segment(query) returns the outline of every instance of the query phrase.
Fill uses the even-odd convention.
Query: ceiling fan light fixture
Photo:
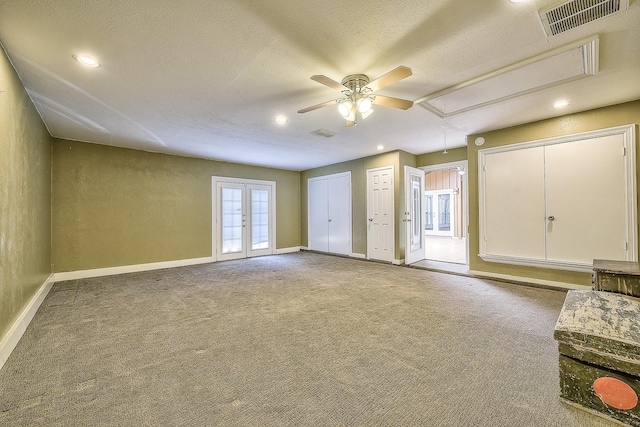
[[[341,102],[338,105],[338,110],[341,115],[345,118],[347,118],[351,115],[353,108],[353,104],[348,100]]]
[[[358,100],[358,109],[360,113],[364,115],[370,111],[372,106],[372,102],[371,98],[367,97],[364,97]]]

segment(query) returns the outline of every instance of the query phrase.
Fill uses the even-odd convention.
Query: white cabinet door
[[[626,260],[626,193],[625,186],[624,141],[619,135],[599,138],[553,145],[545,147],[546,220],[547,260],[553,260],[586,263],[592,263],[593,259]]]
[[[544,167],[544,147],[526,149],[504,152],[487,156],[484,166],[484,208],[485,230],[480,239],[484,239],[486,254],[541,259],[545,259]]]

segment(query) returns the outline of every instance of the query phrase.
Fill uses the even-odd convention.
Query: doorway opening
[[[430,261],[468,265],[468,240],[467,236],[468,210],[467,179],[466,175],[467,161],[462,161],[429,167],[424,167],[425,173],[425,192],[424,196],[425,210],[424,230],[425,236],[425,260]]]

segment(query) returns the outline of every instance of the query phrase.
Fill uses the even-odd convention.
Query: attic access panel
[[[599,48],[599,37],[595,36],[526,60],[427,96],[415,102],[440,117],[451,116],[552,87],[572,81],[597,74],[598,70]]]

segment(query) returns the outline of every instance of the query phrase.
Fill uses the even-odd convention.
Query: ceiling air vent
[[[629,0],[571,0],[554,7],[545,9],[539,11],[540,18],[546,33],[549,35],[556,35],[583,25],[590,22],[616,13],[623,10],[627,10],[629,5]]]
[[[330,138],[336,135],[338,133],[325,129],[318,129],[316,130],[311,132],[311,134],[318,136],[327,137],[325,138]]]

